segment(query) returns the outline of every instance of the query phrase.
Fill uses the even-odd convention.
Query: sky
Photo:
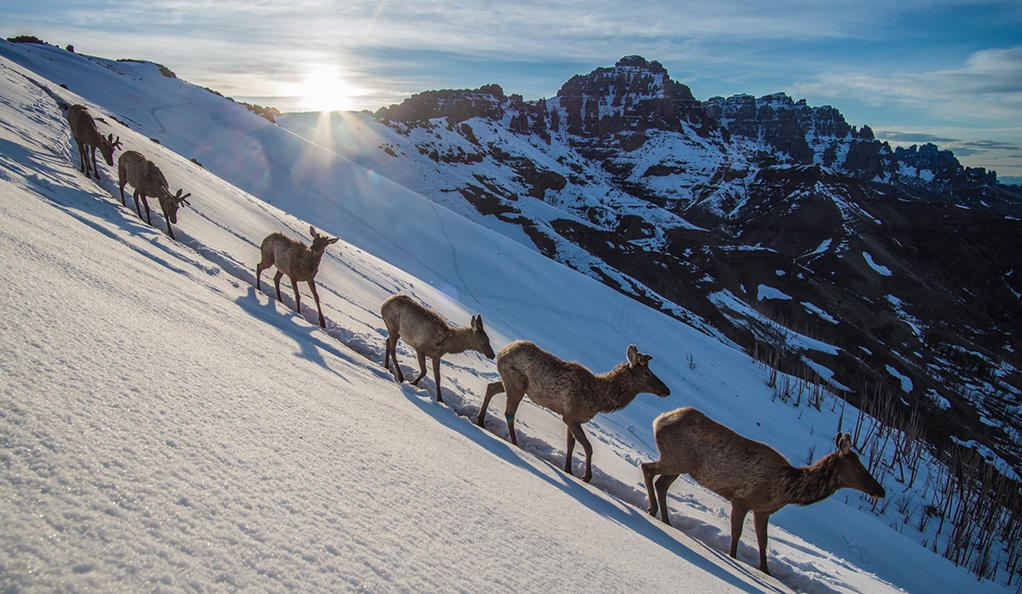
[[[729,2],[653,1],[630,6],[614,1],[521,1],[516,3],[352,0],[348,2],[237,0],[41,1],[0,4],[0,35],[30,34],[57,45],[73,44],[77,52],[111,58],[147,59],[164,64],[183,78],[236,98],[289,111],[328,109],[376,110],[421,91],[446,88],[475,88],[492,82],[529,100],[553,96],[568,78],[610,65],[623,56],[637,54],[662,63],[674,79],[688,85],[698,99],[744,93],[759,96],[781,91],[814,105],[835,105],[853,126],[869,125],[879,137],[898,145],[932,142],[955,153],[964,164],[997,170],[1002,181],[1022,184],[1022,2],[986,1]]]

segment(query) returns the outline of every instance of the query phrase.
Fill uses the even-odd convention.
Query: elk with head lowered
[[[670,525],[666,503],[668,487],[682,474],[689,474],[696,482],[730,501],[732,505],[730,556],[735,559],[745,517],[749,511],[753,511],[760,556],[760,570],[769,574],[766,557],[768,520],[770,515],[788,504],[807,505],[823,500],[841,488],[853,488],[874,497],[884,497],[886,492],[851,450],[851,435],[838,433],[834,440],[838,450],[826,456],[810,467],[795,468],[778,452],[766,444],[743,437],[694,408],[681,408],[661,415],[654,420],[653,427],[660,459],[641,464],[650,503],[649,514],[655,517],[659,508],[662,521]]]
[[[421,373],[410,383],[416,385],[426,374],[425,357],[431,356],[438,403],[443,401],[440,388],[440,361],[442,356],[449,353],[459,353],[472,349],[492,359],[494,355],[480,315],[472,316],[470,328],[453,328],[438,314],[424,307],[407,295],[396,295],[385,300],[381,306],[381,315],[388,330],[384,366],[389,368],[389,360],[393,361],[398,382],[404,382],[404,377],[396,358],[396,344],[401,337],[415,349]]]
[[[576,440],[581,444],[585,452],[585,470],[582,480],[587,483],[592,477],[592,447],[581,425],[598,414],[615,411],[627,405],[640,393],[651,393],[661,397],[669,396],[670,390],[648,367],[651,355],[640,353],[635,345],[630,345],[626,352],[627,360],[606,374],[596,375],[578,362],[566,362],[528,341],[516,341],[501,350],[497,357],[497,367],[502,381],[489,383],[476,423],[482,427],[489,403],[494,395],[506,392],[505,418],[512,443],[517,445],[514,423],[515,414],[526,393],[533,402],[560,415],[567,426],[567,444],[564,470],[570,474],[572,454]]]
[[[92,116],[84,105],[76,104],[69,107],[66,116],[74,139],[77,145],[80,157],[80,171],[88,176],[92,173],[96,179],[100,179],[95,156],[96,149],[99,148],[104,159],[108,165],[113,166],[113,151],[121,146],[119,137],[115,140],[112,134],[105,137],[101,135]],[[91,163],[88,159],[91,153]]]
[[[124,197],[124,186],[129,183],[134,189],[133,196],[138,214],[141,219],[140,199],[146,210],[146,222],[152,226],[150,210],[146,196],[155,196],[159,201],[167,227],[167,234],[173,239],[172,223],[177,224],[177,212],[182,205],[188,205],[187,199],[191,193],[182,195],[183,189],[178,189],[175,195],[170,193],[167,180],[156,164],[146,159],[144,155],[136,151],[125,151],[118,160],[118,174],[120,194],[122,205],[126,205]]]

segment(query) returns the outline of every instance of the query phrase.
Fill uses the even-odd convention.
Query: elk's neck
[[[307,276],[314,277],[318,271],[319,266],[324,253],[325,252],[317,252],[311,251],[307,253],[307,257],[302,259],[302,267]]]
[[[591,392],[600,412],[604,413],[618,410],[626,406],[634,400],[638,393],[631,384],[628,373],[628,363],[622,363],[604,375],[595,376],[595,385]]]
[[[454,328],[441,340],[440,347],[444,352],[454,354],[463,352],[470,349],[474,348],[473,339],[473,330],[470,328]]]
[[[822,500],[832,495],[839,487],[837,475],[838,467],[838,458],[834,453],[822,459],[813,466],[797,468],[790,467],[786,479],[783,483],[783,493],[786,503],[791,503],[799,505],[808,505]]]

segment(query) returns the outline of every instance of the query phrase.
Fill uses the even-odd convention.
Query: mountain
[[[829,592],[896,591],[1002,592],[1018,568],[1018,517],[986,482],[977,490],[970,461],[954,471],[917,439],[781,372],[775,379],[808,396],[800,402],[776,398],[767,370],[709,327],[699,331],[538,253],[520,227],[499,221],[500,234],[407,187],[423,172],[413,159],[398,160],[372,145],[389,168],[368,168],[340,155],[369,138],[393,141],[395,132],[360,114],[341,115],[358,135],[306,140],[214,93],[165,74],[157,64],[107,60],[40,45],[0,43],[0,229],[10,256],[0,275],[13,298],[4,301],[0,345],[4,382],[0,414],[0,498],[5,504],[0,533],[0,582],[5,590],[97,589],[506,590],[672,589]],[[429,377],[416,387],[398,383],[381,367],[385,335],[378,304],[399,291],[431,306],[456,326],[481,313],[495,349],[523,337],[602,372],[621,362],[630,342],[656,356],[649,366],[673,389],[666,400],[644,395],[625,408],[586,424],[594,449],[594,479],[588,486],[563,472],[564,425],[557,416],[526,401],[518,412],[519,448],[511,447],[498,409],[481,429],[473,423],[485,385],[496,377],[493,362],[471,352],[444,358],[444,404],[434,402]],[[638,464],[657,455],[649,424],[661,411],[694,405],[746,436],[768,443],[798,466],[833,450],[835,430],[854,431],[856,446],[892,496],[875,501],[849,490],[809,507],[785,509],[771,517],[770,563],[776,579],[756,572],[757,548],[749,529],[735,561],[727,557],[729,503],[683,477],[668,498],[675,529],[650,519]],[[193,193],[169,240],[156,211],[150,227],[120,201],[115,168],[100,163],[100,181],[83,178],[60,104],[86,103],[101,127],[158,164],[171,183]],[[254,289],[260,239],[277,230],[306,240],[312,226],[342,240],[327,250],[316,279],[328,327],[320,330],[310,294],[297,314],[289,290],[278,303],[268,285]],[[397,352],[409,372],[415,358],[403,342]]]
[[[333,114],[328,123],[313,114],[286,114],[280,123],[355,160],[460,213],[534,247],[542,253],[794,375],[821,380],[862,408],[884,408],[895,425],[921,415],[929,439],[942,449],[959,440],[975,440],[1018,473],[1022,470],[1022,430],[1017,403],[1022,391],[1017,331],[1022,317],[1022,280],[1015,269],[1022,258],[1022,190],[997,183],[996,173],[962,166],[953,155],[930,144],[902,148],[877,140],[869,126],[854,127],[832,106],[813,107],[784,95],[715,97],[700,102],[659,63],[630,55],[611,66],[569,79],[554,97],[528,102],[491,84],[475,90],[426,91],[370,115]]]

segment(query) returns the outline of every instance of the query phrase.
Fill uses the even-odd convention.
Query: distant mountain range
[[[1022,188],[997,183],[996,172],[962,166],[952,153],[930,144],[902,148],[877,140],[869,126],[852,127],[833,106],[813,107],[782,94],[698,100],[659,63],[628,55],[613,66],[570,78],[554,97],[530,102],[493,84],[470,90],[427,91],[370,115],[332,115],[333,136],[337,151],[485,225],[509,235],[649,305],[742,348],[783,371],[823,381],[866,408],[886,407],[896,424],[919,414],[935,444],[974,440],[1021,473],[1019,327],[1022,320]],[[278,123],[314,138],[320,119],[314,114],[284,114]]]

